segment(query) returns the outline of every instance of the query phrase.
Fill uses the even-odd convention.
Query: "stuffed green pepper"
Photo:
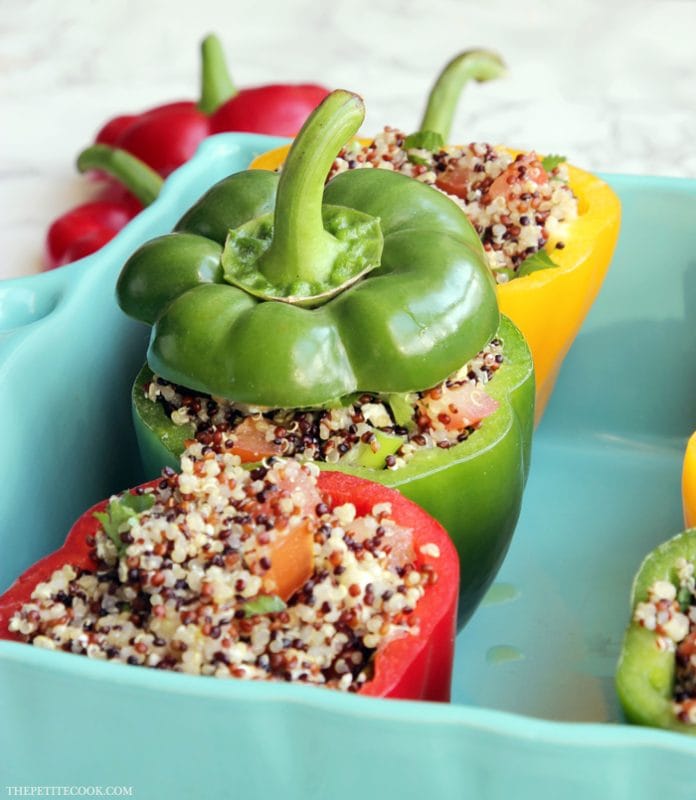
[[[325,176],[341,146],[357,132],[365,113],[361,99],[349,92],[334,92],[311,116],[296,139],[281,175],[255,170],[238,173],[217,184],[187,212],[171,234],[147,243],[127,261],[118,283],[118,300],[126,313],[153,326],[146,366],[135,382],[133,397],[135,422],[147,470],[153,474],[165,463],[174,464],[189,438],[225,444],[245,461],[254,462],[275,454],[303,459],[396,487],[439,519],[453,538],[462,562],[460,624],[470,615],[500,565],[516,523],[528,467],[534,408],[533,368],[527,346],[515,327],[499,315],[493,282],[476,232],[451,200],[430,187],[404,176],[380,170],[345,172],[324,187]]]

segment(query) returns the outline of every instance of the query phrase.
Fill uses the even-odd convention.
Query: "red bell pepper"
[[[156,198],[163,182],[158,174],[137,158],[123,150],[103,145],[95,145],[82,152],[76,161],[80,172],[96,169],[118,181],[102,191],[97,199],[80,205],[61,215],[48,228],[45,243],[45,269],[51,269],[75,261],[99,249],[114,237],[127,223]]]
[[[448,701],[450,696],[459,576],[459,566],[456,551],[443,527],[418,506],[393,489],[346,474],[323,471],[318,478],[318,487],[328,505],[334,507],[349,502],[354,504],[358,515],[369,514],[376,503],[390,502],[392,506],[391,517],[397,524],[413,530],[413,548],[418,564],[430,564],[436,573],[437,581],[428,585],[414,612],[418,619],[418,633],[406,635],[386,643],[376,653],[373,678],[362,686],[358,693],[369,696],[438,701]],[[103,501],[90,509],[78,519],[61,548],[30,567],[0,598],[0,639],[20,641],[20,637],[9,630],[9,620],[30,598],[37,585],[49,579],[54,571],[67,563],[84,570],[93,570],[97,566],[92,553],[94,536],[101,526],[94,513],[106,509],[107,501]],[[439,550],[439,557],[420,552],[421,545],[435,544]],[[143,488],[156,486],[158,479],[144,484]]]
[[[138,115],[125,115],[114,118],[105,124],[97,135],[96,142],[121,148],[136,156],[164,177],[190,159],[203,139],[209,135],[222,132],[251,132],[282,136],[293,136],[298,132],[308,115],[328,95],[328,90],[316,84],[293,85],[275,84],[237,90],[230,79],[219,40],[211,34],[202,42],[202,86],[201,99],[196,103],[190,101],[172,102],[146,111]]]
[[[136,199],[112,200],[102,194],[99,199],[82,204],[71,209],[52,222],[46,234],[44,258],[45,269],[52,269],[78,260],[98,250],[106,244],[143,208]]]
[[[152,194],[153,178],[149,178],[150,187],[144,196],[132,186],[133,178],[122,172],[118,174],[94,157],[102,145],[121,153],[129,153],[160,176],[165,177],[192,157],[201,141],[211,134],[233,131],[288,136],[295,135],[309,114],[329,92],[324,87],[312,84],[275,84],[236,90],[229,76],[219,40],[211,34],[202,42],[202,89],[200,102],[182,101],[165,104],[136,115],[122,115],[109,120],[96,135],[96,146],[83,151],[77,163],[81,171],[96,169],[130,190],[124,193],[120,186],[110,187],[95,200],[78,206],[62,215],[52,223],[47,233],[45,248],[45,268],[50,269],[72,262],[100,249],[146,205],[153,201],[159,188]]]

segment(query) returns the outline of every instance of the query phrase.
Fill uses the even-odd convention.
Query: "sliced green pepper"
[[[625,635],[617,670],[616,681],[617,692],[626,717],[631,722],[696,735],[696,726],[682,722],[676,717],[674,709],[675,651],[659,647],[659,635],[632,619]],[[681,533],[653,550],[644,560],[634,581],[631,596],[632,617],[637,605],[648,600],[650,587],[658,581],[670,582],[679,590],[676,564],[680,557],[691,563],[696,563],[696,527]]]
[[[361,442],[358,446],[357,451],[356,464],[361,467],[376,469],[381,469],[385,467],[385,461],[388,456],[396,453],[403,444],[403,438],[400,436],[389,434],[379,431],[374,431],[375,438],[374,449],[371,443]]]

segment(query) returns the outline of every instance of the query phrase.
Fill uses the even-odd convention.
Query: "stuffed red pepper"
[[[182,456],[180,474],[168,469],[158,479],[89,509],[76,523],[62,548],[30,568],[0,599],[0,637],[104,660],[200,675],[299,682],[376,696],[444,701],[449,699],[459,575],[456,553],[443,527],[398,492],[352,476],[318,471],[316,467],[273,458],[249,472],[232,453],[193,441]]]

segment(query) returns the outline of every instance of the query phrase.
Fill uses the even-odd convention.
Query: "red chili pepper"
[[[328,90],[321,86],[312,84],[294,85],[276,84],[236,90],[230,78],[218,37],[211,35],[202,42],[202,89],[200,102],[185,101],[170,103],[156,107],[136,116],[129,115],[113,118],[97,133],[96,142],[121,148],[136,156],[164,177],[190,159],[203,139],[211,134],[230,131],[259,133],[282,136],[292,136],[296,134],[309,114],[328,94]]]
[[[369,514],[376,503],[390,502],[392,507],[391,517],[396,523],[413,531],[413,549],[418,563],[431,565],[437,576],[437,581],[428,585],[414,612],[419,621],[417,634],[408,634],[387,643],[377,651],[373,678],[361,688],[360,694],[371,696],[438,701],[448,701],[450,696],[459,576],[459,566],[456,551],[443,527],[419,507],[395,490],[347,474],[322,471],[318,479],[318,486],[327,503],[332,507],[349,502],[355,505],[358,515]],[[96,569],[88,540],[101,528],[93,512],[105,510],[108,501],[103,501],[90,509],[77,520],[62,547],[30,567],[0,598],[0,639],[21,641],[21,637],[8,629],[10,619],[30,598],[37,584],[49,580],[54,571],[68,564],[84,570]],[[420,548],[427,544],[436,545],[440,556],[422,552]],[[143,488],[156,486],[158,479],[144,484]]]
[[[127,223],[156,198],[163,182],[158,174],[129,153],[106,145],[96,145],[81,152],[77,162],[78,169],[82,172],[97,169],[119,181],[104,190],[96,200],[79,205],[60,216],[48,228],[45,243],[45,269],[51,269],[75,261],[99,249],[114,237]]]

